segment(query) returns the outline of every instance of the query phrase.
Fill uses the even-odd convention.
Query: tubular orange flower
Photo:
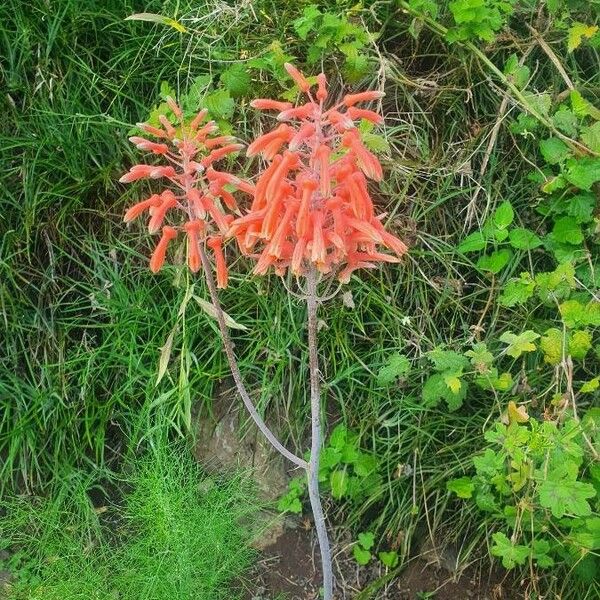
[[[179,230],[185,231],[187,240],[187,262],[191,271],[196,272],[201,268],[199,244],[208,244],[209,235],[214,253],[218,281],[221,288],[227,284],[227,271],[220,241],[224,233],[228,232],[233,217],[226,214],[224,208],[237,212],[237,203],[230,189],[225,189],[226,185],[251,194],[255,191],[253,185],[233,175],[213,168],[214,163],[242,148],[231,135],[214,136],[219,129],[213,121],[205,122],[208,114],[207,110],[201,110],[188,124],[179,105],[169,97],[167,103],[174,116],[173,123],[164,115],[159,116],[161,127],[147,124],[138,124],[139,129],[161,141],[155,142],[140,136],[132,136],[129,140],[141,150],[163,157],[168,165],[137,164],[118,181],[128,183],[145,178],[156,179],[163,178],[168,180],[173,187],[136,204],[126,211],[123,221],[130,222],[148,211],[149,217],[148,228],[150,233],[156,233],[162,229],[162,236],[151,258],[150,267],[153,272],[158,272],[164,263],[169,242],[176,237]],[[169,219],[175,208],[184,215],[184,219]],[[291,105],[285,104],[281,108],[288,109]],[[163,227],[163,223],[170,220],[169,224]]]
[[[289,268],[294,275],[306,275],[313,267],[323,274],[333,272],[345,283],[356,269],[373,267],[382,262],[396,262],[408,249],[403,242],[385,229],[375,212],[366,179],[381,180],[383,173],[377,157],[364,145],[357,125],[363,119],[377,124],[383,122],[379,114],[366,108],[355,108],[356,104],[380,99],[384,94],[378,90],[346,95],[340,103],[327,108],[323,105],[328,97],[326,76],[322,73],[317,76],[317,88],[314,96],[308,79],[292,65],[286,65],[286,69],[297,85],[308,96],[308,102],[297,106],[275,100],[261,99],[250,103],[254,108],[279,111],[280,126],[256,139],[248,148],[248,156],[262,154],[268,164],[256,183],[255,195],[250,211],[234,220],[227,235],[235,237],[243,253],[257,252],[255,274],[265,274],[272,268],[280,275]]]

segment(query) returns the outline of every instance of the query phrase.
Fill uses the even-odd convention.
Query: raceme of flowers
[[[124,184],[145,178],[168,180],[173,186],[132,206],[125,214],[125,223],[147,213],[149,233],[162,233],[150,260],[150,268],[155,274],[163,266],[170,243],[181,233],[187,237],[187,262],[193,273],[201,268],[200,243],[212,249],[219,288],[226,287],[228,275],[223,249],[224,239],[235,236],[242,253],[256,259],[255,274],[265,275],[271,268],[281,276],[289,269],[298,277],[314,267],[323,274],[335,274],[343,282],[348,282],[353,271],[360,268],[375,268],[379,262],[397,262],[407,250],[406,244],[383,228],[382,215],[375,215],[366,179],[382,180],[382,169],[378,160],[363,144],[357,124],[363,119],[379,125],[383,120],[379,113],[355,105],[380,99],[384,93],[373,91],[345,95],[341,102],[326,109],[328,93],[325,74],[317,76],[316,91],[303,74],[289,63],[286,69],[308,101],[300,106],[269,99],[254,100],[250,105],[260,110],[276,110],[279,125],[253,142],[247,149],[247,156],[262,154],[269,166],[260,174],[255,186],[230,173],[215,170],[213,163],[243,148],[232,136],[217,136],[218,128],[213,121],[206,122],[207,111],[202,109],[188,125],[180,108],[172,99],[167,99],[176,123],[160,115],[161,128],[142,123],[137,126],[157,141],[136,136],[129,138],[138,148],[163,158],[168,165],[137,164],[119,180]],[[241,215],[231,189],[242,190],[253,197],[249,212]],[[185,215],[176,222],[168,219],[177,212]]]
[[[380,262],[397,262],[407,250],[405,243],[384,229],[381,215],[376,215],[367,187],[367,179],[378,181],[382,179],[382,169],[378,160],[363,144],[357,124],[363,119],[379,125],[383,120],[377,112],[355,106],[383,97],[383,92],[371,91],[346,95],[341,102],[326,109],[325,102],[328,96],[326,76],[322,73],[317,77],[316,92],[304,75],[288,63],[286,69],[308,101],[300,106],[269,99],[254,100],[250,105],[260,110],[276,110],[279,125],[250,144],[246,155],[262,154],[269,166],[259,175],[250,211],[232,222],[228,235],[235,237],[243,254],[253,256],[257,261],[254,272],[263,276],[272,268],[281,276],[289,268],[295,276],[302,276],[312,267],[324,274],[335,273],[342,282],[348,282],[353,271],[360,268],[374,268]]]
[[[160,116],[161,128],[146,124],[138,124],[139,128],[157,141],[135,136],[129,139],[140,149],[165,159],[166,165],[137,164],[118,181],[127,183],[146,178],[169,180],[172,188],[155,194],[131,207],[124,216],[124,221],[129,222],[145,214],[149,217],[148,229],[151,234],[162,233],[150,260],[150,269],[155,273],[159,271],[165,262],[168,246],[180,233],[187,237],[187,261],[190,269],[195,272],[201,268],[199,245],[204,244],[210,248],[214,256],[218,286],[222,288],[227,286],[228,273],[223,252],[223,240],[235,217],[230,213],[238,211],[237,203],[230,189],[235,188],[253,195],[254,186],[229,173],[216,170],[212,164],[244,147],[232,137],[217,135],[218,127],[213,121],[206,122],[207,110],[201,110],[189,124],[185,124],[182,110],[171,98],[168,103],[175,118],[174,124],[164,115]]]

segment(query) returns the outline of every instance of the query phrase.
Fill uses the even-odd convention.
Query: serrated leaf
[[[493,216],[493,222],[498,229],[506,229],[512,222],[514,218],[514,211],[510,202],[506,201],[500,204],[496,210]]]
[[[547,163],[552,164],[557,164],[563,162],[573,154],[567,145],[563,141],[558,138],[553,137],[540,141],[539,147],[542,155]]]
[[[523,545],[513,544],[503,532],[496,532],[492,537],[494,544],[491,549],[492,554],[495,556],[501,557],[503,566],[508,569],[512,569],[517,565],[524,565],[530,554],[530,551],[528,547]]]
[[[399,353],[395,353],[388,358],[385,365],[380,368],[376,378],[380,386],[388,386],[394,383],[396,379],[405,375],[410,369],[410,361],[406,356]]]
[[[587,319],[586,308],[577,300],[567,300],[559,305],[559,311],[565,325],[570,328],[574,328],[587,325]]]
[[[589,516],[592,512],[591,508],[587,500],[595,497],[596,491],[593,485],[570,479],[562,473],[555,477],[550,475],[539,487],[539,497],[541,506],[545,508],[549,508],[555,518],[561,518],[566,514],[577,516]]]
[[[470,477],[462,477],[460,478],[451,480],[447,482],[446,487],[449,491],[453,492],[460,498],[467,499],[472,497],[475,487]]]
[[[581,45],[583,38],[592,38],[598,30],[598,26],[594,25],[589,25],[580,22],[576,22],[569,28],[568,33],[567,44],[568,52],[572,52]]]
[[[382,135],[376,134],[369,132],[361,134],[361,138],[365,146],[371,151],[376,154],[384,153],[389,152],[390,148],[389,144],[386,138]]]
[[[600,181],[600,158],[585,157],[574,161],[568,168],[565,173],[566,179],[572,184],[580,189],[587,191],[591,190],[594,183]]]
[[[551,328],[546,331],[544,335],[540,340],[540,347],[544,355],[544,361],[551,365],[556,365],[560,363],[563,357],[563,333],[559,329]]]
[[[512,256],[512,252],[507,249],[502,249],[487,255],[481,256],[477,262],[477,267],[481,270],[490,272],[497,275],[509,262]]]
[[[574,89],[570,94],[570,98],[573,112],[576,116],[581,117],[589,116],[596,120],[600,120],[600,111],[582,96],[580,92]]]
[[[204,105],[214,119],[229,119],[233,115],[235,104],[233,99],[230,94],[229,90],[223,89],[219,89],[206,95],[204,99]]]
[[[524,250],[530,250],[540,246],[542,243],[541,239],[532,231],[525,228],[514,228],[509,231],[509,239],[510,243],[514,248]]]
[[[568,347],[569,354],[575,359],[579,360],[583,360],[592,346],[592,335],[586,330],[579,330],[573,332],[569,338]]]
[[[471,363],[476,370],[480,373],[488,372],[494,358],[492,354],[488,349],[486,344],[483,342],[479,342],[473,345],[473,349],[465,352],[465,355],[470,358]]]
[[[428,357],[433,364],[436,370],[441,371],[448,371],[459,372],[468,366],[469,362],[465,356],[454,351],[448,350],[444,350],[440,348],[436,348],[428,353]]]
[[[531,352],[536,350],[536,346],[533,342],[540,337],[538,334],[531,330],[527,330],[518,335],[511,332],[505,332],[499,339],[508,345],[506,352],[509,356],[516,358],[520,357],[524,352]]]
[[[456,374],[452,373],[443,374],[444,381],[453,394],[458,394],[461,390],[462,386],[462,382],[460,378]]]
[[[577,136],[578,132],[579,122],[577,116],[572,111],[567,108],[561,108],[552,116],[552,120],[557,129],[563,133],[571,137]]]
[[[600,386],[600,377],[597,377],[584,383],[580,389],[580,393],[591,393],[597,390]]]
[[[251,81],[250,74],[247,67],[241,64],[235,64],[223,71],[220,77],[220,80],[225,89],[229,91],[230,95],[235,98],[243,96],[249,92]]]
[[[596,152],[600,152],[600,120],[591,125],[586,127],[582,128],[581,133],[581,138],[585,145],[593,151]]]
[[[565,216],[556,220],[552,232],[552,237],[556,242],[577,245],[583,241],[584,237],[581,227],[575,218],[569,216]]]
[[[579,224],[587,223],[593,220],[593,214],[596,207],[596,198],[590,193],[582,193],[574,196],[569,199],[566,207],[568,215],[573,217]]]
[[[485,238],[482,232],[477,231],[468,235],[459,245],[457,249],[460,253],[464,254],[472,252],[479,251],[485,248],[487,243]]]
[[[509,307],[524,303],[534,295],[536,283],[528,272],[521,273],[520,278],[513,278],[506,283],[499,299],[501,305]]]

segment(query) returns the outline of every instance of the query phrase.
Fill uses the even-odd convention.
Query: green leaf
[[[343,498],[347,491],[348,487],[348,473],[344,470],[336,470],[331,473],[330,478],[330,484],[332,497],[337,500]]]
[[[509,239],[510,243],[514,248],[524,250],[530,250],[540,246],[542,243],[541,239],[533,232],[525,228],[514,228],[509,231]]]
[[[565,325],[570,328],[575,328],[587,325],[588,321],[586,311],[586,307],[577,300],[567,300],[559,305],[559,311]]]
[[[536,350],[536,346],[533,342],[540,337],[538,334],[531,330],[527,330],[518,335],[511,332],[505,332],[499,339],[508,345],[506,352],[509,356],[516,358],[520,357],[524,352],[531,352]]]
[[[591,393],[597,390],[600,386],[600,377],[597,377],[593,379],[588,381],[583,384],[580,390],[581,393]]]
[[[568,52],[572,52],[581,45],[583,38],[591,39],[598,30],[598,26],[594,25],[589,25],[580,22],[576,22],[568,29],[568,37],[567,44]]]
[[[556,220],[552,232],[552,237],[557,242],[571,244],[575,245],[579,244],[583,241],[584,237],[581,227],[573,217],[565,216]]]
[[[496,210],[493,216],[493,222],[498,229],[506,229],[512,222],[514,218],[514,211],[510,202],[506,201],[500,204]]]
[[[408,373],[410,369],[410,361],[405,355],[398,353],[393,353],[387,360],[385,365],[380,368],[377,377],[377,381],[380,386],[386,387],[391,385],[400,377],[402,377]]]
[[[390,147],[388,141],[384,136],[376,134],[369,132],[361,134],[361,138],[365,146],[371,151],[376,154],[384,153],[390,151]]]
[[[600,158],[585,157],[573,162],[568,168],[565,174],[566,179],[575,186],[583,190],[589,191],[594,183],[600,181]]]
[[[251,81],[250,75],[247,66],[240,64],[234,64],[223,72],[220,77],[221,83],[233,98],[244,96],[249,92]]]
[[[560,363],[563,357],[563,332],[555,328],[551,328],[546,331],[544,336],[540,339],[540,347],[544,355],[544,361],[551,365],[556,365]]]
[[[341,452],[341,451],[347,442],[348,436],[348,431],[345,425],[339,423],[333,430],[330,435],[329,440],[329,446]]]
[[[524,303],[533,296],[536,284],[528,272],[521,273],[520,278],[513,278],[507,282],[499,299],[501,305],[509,307]]]
[[[467,499],[472,497],[475,487],[470,477],[462,477],[460,478],[451,480],[447,482],[446,486],[448,490],[455,493],[460,498]]]
[[[467,393],[467,386],[463,381],[457,393],[453,392],[447,384],[443,374],[438,373],[429,377],[423,386],[422,395],[424,401],[427,406],[437,406],[442,399],[446,401],[449,410],[454,411],[461,407],[464,399]]]
[[[577,116],[572,111],[565,107],[561,108],[552,116],[552,120],[557,129],[563,133],[571,137],[577,137],[579,122]]]
[[[235,105],[234,101],[231,97],[229,90],[224,89],[220,89],[206,95],[204,102],[205,107],[213,118],[218,119],[229,119],[233,114]]]
[[[181,33],[187,32],[187,29],[179,22],[172,18],[163,15],[152,13],[137,13],[129,16],[124,19],[127,20],[132,20],[143,21],[161,24],[166,25],[175,29]]]
[[[363,566],[367,565],[370,561],[372,557],[370,551],[362,548],[358,545],[354,545],[352,551],[353,551],[353,555],[355,559],[359,565]]]
[[[355,473],[361,477],[366,477],[377,471],[378,465],[377,459],[375,455],[369,453],[363,452],[359,452],[354,465]]]
[[[575,219],[577,223],[581,224],[583,223],[587,223],[593,220],[593,214],[596,207],[596,199],[591,193],[582,193],[569,198],[567,205],[567,214]]]
[[[596,120],[600,120],[600,110],[595,107],[582,96],[576,89],[570,92],[570,98],[573,112],[578,117],[582,117],[589,116]]]
[[[592,125],[582,128],[581,133],[581,139],[589,148],[595,152],[600,152],[600,120]]]
[[[540,142],[540,150],[543,157],[548,164],[557,164],[563,162],[573,154],[567,145],[563,141],[558,138],[548,138]]]
[[[592,335],[586,330],[578,330],[571,334],[568,344],[568,349],[569,353],[574,359],[583,360],[592,346]]]
[[[539,488],[539,497],[541,506],[550,509],[554,518],[562,518],[566,513],[575,516],[589,516],[592,512],[591,508],[587,500],[596,496],[596,491],[593,485],[570,479],[564,473],[560,473],[555,476],[549,475],[547,480],[542,483]]]
[[[502,564],[505,568],[510,569],[514,568],[517,565],[524,565],[530,554],[530,550],[527,546],[514,544],[509,540],[505,534],[501,532],[496,532],[492,537],[494,544],[491,549],[492,554],[502,558]]]
[[[358,542],[363,549],[370,550],[374,546],[375,540],[375,535],[371,532],[364,533],[359,533],[358,538]]]
[[[459,372],[470,364],[469,363],[468,359],[463,355],[451,350],[444,350],[440,348],[436,348],[428,353],[428,357],[433,364],[436,370],[441,371],[448,371]]]
[[[306,40],[309,33],[317,28],[320,18],[322,14],[317,5],[311,4],[304,8],[303,15],[292,22],[293,27],[301,40]]]
[[[503,249],[494,252],[489,255],[481,256],[477,262],[477,267],[483,271],[488,271],[494,274],[499,273],[509,262],[512,256],[512,252],[507,249]]]
[[[394,568],[398,565],[399,561],[399,557],[397,551],[390,551],[388,552],[382,551],[377,554],[380,560],[386,567],[390,568]]]
[[[468,235],[459,245],[457,251],[463,254],[479,251],[485,248],[487,243],[486,239],[481,231],[477,231]]]
[[[479,373],[488,372],[494,358],[491,352],[490,353],[485,342],[478,342],[473,345],[473,349],[465,352],[465,356],[469,357],[471,363]]]

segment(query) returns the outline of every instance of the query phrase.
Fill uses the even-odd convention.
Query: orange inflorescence
[[[248,157],[261,153],[269,164],[257,181],[253,201],[249,212],[233,221],[228,235],[235,236],[242,252],[257,259],[255,274],[266,274],[271,267],[280,275],[289,268],[296,275],[304,275],[312,265],[322,273],[335,273],[342,282],[348,282],[354,269],[375,267],[378,262],[397,262],[408,248],[402,241],[385,230],[381,222],[381,216],[375,215],[367,184],[367,178],[379,181],[382,177],[382,168],[377,158],[363,145],[357,124],[362,119],[381,124],[382,118],[376,112],[354,107],[358,103],[378,100],[384,93],[373,91],[346,95],[340,103],[326,109],[323,104],[328,95],[325,74],[318,75],[316,95],[311,94],[311,85],[303,74],[290,64],[285,66],[301,91],[308,96],[308,102],[299,106],[268,99],[255,100],[250,104],[257,109],[278,111],[279,126],[254,141],[247,149]],[[380,251],[378,247],[390,250],[393,254]]]
[[[132,206],[125,214],[124,221],[129,222],[147,212],[149,216],[148,229],[153,234],[162,231],[162,235],[150,261],[150,268],[155,274],[163,266],[170,241],[176,238],[179,233],[184,233],[187,239],[188,266],[194,273],[201,268],[199,245],[204,244],[212,249],[219,287],[225,287],[227,283],[227,270],[221,243],[234,218],[228,211],[239,213],[235,199],[228,186],[253,194],[254,186],[229,173],[215,170],[212,164],[244,147],[231,136],[216,136],[218,128],[213,121],[206,122],[207,110],[200,111],[189,124],[185,123],[181,108],[169,98],[168,103],[175,117],[175,124],[168,120],[163,114],[160,118],[161,128],[139,123],[138,127],[158,141],[152,141],[142,137],[134,136],[129,139],[140,149],[160,156],[167,160],[168,165],[137,164],[118,181],[127,183],[146,178],[156,179],[164,178],[173,184],[173,189],[167,189]],[[165,225],[166,219],[173,209],[184,212],[185,220]]]

